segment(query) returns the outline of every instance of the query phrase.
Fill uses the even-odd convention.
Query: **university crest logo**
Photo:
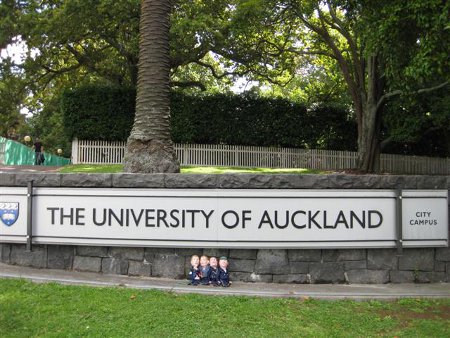
[[[0,220],[7,226],[11,226],[17,221],[19,214],[19,203],[17,202],[0,202]]]

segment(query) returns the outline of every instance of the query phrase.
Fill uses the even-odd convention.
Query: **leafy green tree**
[[[236,10],[236,28],[239,36],[245,37],[250,42],[237,45],[246,46],[249,51],[243,61],[235,60],[249,65],[250,69],[257,67],[256,61],[264,68],[268,68],[275,75],[296,65],[290,61],[296,58],[318,56],[330,58],[338,65],[344,79],[352,101],[358,127],[358,168],[363,171],[376,171],[378,168],[383,109],[388,100],[402,94],[418,94],[438,89],[448,84],[448,75],[449,35],[448,22],[449,4],[438,0],[414,1],[383,1],[379,2],[344,0],[290,0],[286,1],[270,0],[241,0]],[[252,22],[249,28],[243,22]]]
[[[19,129],[24,122],[24,117],[20,113],[20,109],[26,93],[22,81],[22,75],[17,70],[15,71],[11,61],[9,58],[4,58],[0,64],[0,135],[9,138],[15,138]]]

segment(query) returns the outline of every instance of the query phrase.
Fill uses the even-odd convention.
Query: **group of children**
[[[197,255],[193,255],[191,258],[191,265],[189,273],[189,284],[195,286],[200,284],[203,285],[208,285],[228,287],[231,284],[229,279],[228,262],[227,257],[223,256],[219,258],[219,260],[215,257],[208,257],[204,255],[200,257]]]

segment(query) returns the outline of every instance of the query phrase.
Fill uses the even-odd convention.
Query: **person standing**
[[[43,152],[44,148],[42,144],[38,138],[36,138],[36,140],[33,146],[35,153],[35,165],[39,165],[43,164]]]

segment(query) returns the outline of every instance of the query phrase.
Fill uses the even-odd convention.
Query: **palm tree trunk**
[[[135,121],[130,135],[128,139],[124,162],[124,171],[129,172],[151,173],[172,172],[179,172],[179,164],[177,160],[171,139],[170,128],[170,109],[169,86],[170,66],[169,37],[171,0],[142,0],[140,24],[140,41]]]

